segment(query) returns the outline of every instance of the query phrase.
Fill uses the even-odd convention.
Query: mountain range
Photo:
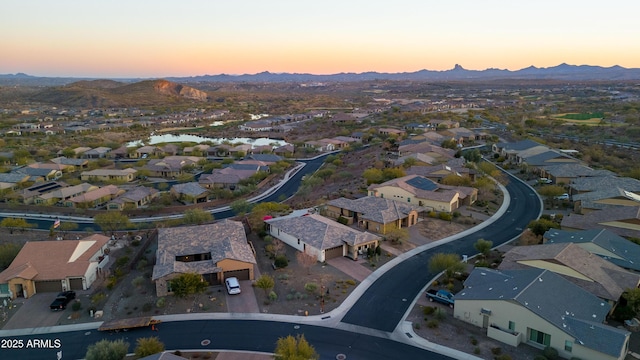
[[[211,75],[203,75],[188,77],[165,77],[166,80],[181,83],[204,82],[349,82],[381,80],[438,81],[471,81],[521,79],[528,80],[596,81],[611,81],[640,80],[640,68],[626,68],[619,66],[606,67],[587,65],[570,65],[564,63],[553,67],[541,68],[533,66],[514,71],[502,69],[491,68],[483,70],[468,70],[457,64],[452,69],[443,71],[423,70],[412,72],[390,73],[373,72],[353,73],[341,73],[326,75],[321,75],[305,73],[279,73],[263,72],[255,74],[231,75],[227,74]],[[19,73],[0,75],[0,85],[27,85],[50,86],[67,84],[81,80],[94,80],[87,78],[83,79],[70,77],[37,77]],[[145,80],[141,78],[131,78],[127,79],[114,79],[122,82],[129,82]]]

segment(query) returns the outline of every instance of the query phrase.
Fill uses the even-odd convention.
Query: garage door
[[[35,284],[36,293],[47,292],[61,292],[62,290],[62,285],[61,281],[57,280],[52,280],[54,281],[36,281]]]
[[[70,290],[83,290],[82,278],[74,278],[69,280],[70,286]]]
[[[250,280],[250,273],[249,269],[242,269],[244,270],[225,271],[224,274],[224,278],[235,277],[239,279],[237,280]]]
[[[343,256],[343,247],[342,245],[340,246],[328,249],[325,250],[325,260],[328,260],[334,258]]]

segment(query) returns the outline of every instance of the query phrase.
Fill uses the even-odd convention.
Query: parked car
[[[230,277],[225,280],[225,284],[227,289],[228,294],[232,295],[241,293],[240,285],[238,279],[235,277]]]
[[[73,291],[66,291],[58,293],[55,299],[50,305],[50,309],[54,311],[67,309],[66,308],[67,304],[72,301],[76,297],[76,293]]]
[[[539,183],[544,184],[551,184],[554,182],[550,179],[546,178],[541,178],[537,181],[539,181]]]
[[[556,196],[555,199],[562,200],[569,200],[570,198],[569,194],[567,193],[565,193],[559,196]]]
[[[426,296],[431,302],[436,301],[444,304],[449,306],[449,307],[453,308],[455,302],[454,295],[450,292],[446,290],[441,289],[441,290],[430,289],[426,291]]]

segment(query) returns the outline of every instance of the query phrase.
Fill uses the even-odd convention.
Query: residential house
[[[153,200],[159,196],[159,191],[151,187],[137,186],[131,189],[130,189],[123,194],[110,201],[107,205],[107,210],[122,210],[131,208],[136,209],[143,208],[150,204]]]
[[[624,360],[628,351],[630,335],[628,331],[603,324],[612,306],[611,305],[567,280],[562,276],[548,270],[540,269],[510,270],[500,271],[487,268],[475,268],[464,283],[465,288],[455,295],[454,317],[458,319],[485,329],[488,337],[512,346],[517,346],[523,343],[541,349],[548,347],[556,349],[562,358],[575,358],[595,360]]]
[[[517,156],[521,154],[526,154],[530,156],[539,153],[545,152],[549,150],[549,148],[543,145],[531,140],[527,139],[513,143],[505,143],[507,142],[496,143],[492,145],[492,151],[498,154],[506,159],[507,161],[515,163],[519,163],[521,159]]]
[[[498,268],[500,270],[507,270],[533,268],[546,269],[557,273],[581,288],[606,301],[614,308],[625,290],[637,288],[640,283],[640,275],[628,271],[592,253],[573,243],[550,244],[529,246],[517,246],[506,252],[503,259]]]
[[[295,149],[294,145],[290,144],[286,144],[281,146],[274,149],[273,152],[274,154],[282,156],[287,157],[293,156]]]
[[[546,165],[541,168],[540,176],[553,180],[555,184],[571,184],[575,179],[589,177],[594,177],[615,176],[615,174],[608,170],[596,170],[582,164],[576,163],[564,163],[566,164]]]
[[[608,176],[602,176],[598,177],[584,177],[574,179],[569,185],[569,192],[572,196],[574,203],[574,210],[579,213],[585,214],[589,212],[604,209],[609,209],[613,207],[636,207],[640,206],[640,181],[636,179],[626,177]]]
[[[466,144],[475,142],[477,138],[475,132],[466,128],[460,127],[450,128],[442,132],[446,136],[453,138],[459,146]]]
[[[126,191],[114,185],[108,185],[101,188],[88,191],[82,194],[69,198],[63,202],[64,206],[76,208],[97,208],[107,203],[116,197],[124,193]]]
[[[207,151],[210,146],[205,144],[199,144],[194,146],[184,147],[182,151],[185,156],[201,156],[202,154],[206,154]]]
[[[405,202],[423,207],[430,208],[436,211],[452,212],[464,204],[473,204],[477,199],[477,189],[466,187],[446,186],[435,182],[419,175],[408,175],[403,177],[390,180],[380,184],[373,184],[368,187],[369,196],[375,196]]]
[[[79,169],[83,169],[87,167],[89,163],[87,159],[65,158],[67,157],[62,156],[60,157],[54,158],[50,160],[53,163],[68,166],[62,171],[68,171],[66,170],[70,168],[73,170]]]
[[[0,296],[8,296],[13,299],[20,297],[28,298],[37,293],[52,292],[58,292],[68,290],[85,290],[89,289],[109,260],[106,251],[109,238],[98,233],[79,240],[43,241],[27,241],[9,267],[0,273]]]
[[[573,243],[592,253],[597,255],[610,262],[623,268],[638,272],[640,272],[640,245],[634,243],[620,236],[609,230],[598,228],[578,231],[571,231],[555,229],[549,229],[543,236],[544,243],[549,244],[554,244]]]
[[[277,163],[278,162],[283,160],[284,159],[280,156],[275,154],[252,154],[247,157],[247,159],[262,162],[268,165]]]
[[[400,157],[416,153],[424,154],[428,155],[433,158],[440,163],[444,163],[454,158],[455,156],[455,150],[443,148],[439,146],[433,145],[427,142],[422,142],[418,143],[415,143],[398,146],[398,154]]]
[[[12,151],[0,151],[0,164],[3,165],[10,165],[13,163],[14,157],[14,152]]]
[[[620,236],[637,238],[640,234],[640,207],[622,206],[620,207],[613,207],[603,210],[589,212],[582,215],[576,214],[563,217],[561,224],[561,228],[567,230],[606,229]]]
[[[243,157],[251,153],[252,153],[252,145],[250,144],[243,144],[236,146],[229,149],[229,153],[230,155],[238,158],[239,157]]]
[[[109,155],[108,154],[112,149],[108,147],[97,147],[84,152],[82,155],[83,158],[90,159],[96,159],[105,158]]]
[[[166,156],[173,156],[178,155],[178,146],[172,143],[168,143],[161,147],[161,149],[162,153]]]
[[[59,184],[51,186],[47,186],[46,189],[53,189],[45,192],[38,192],[33,201],[37,205],[53,205],[57,203],[63,204],[66,200],[93,190],[98,189],[98,186],[86,183],[76,185],[72,186],[58,187]],[[27,199],[30,194],[25,194],[24,199]]]
[[[0,173],[0,190],[11,189],[16,189],[19,185],[28,181],[30,177],[29,175],[20,173]]]
[[[336,219],[343,218],[347,220],[347,225],[356,224],[361,228],[381,234],[385,234],[391,230],[409,227],[417,224],[419,213],[423,210],[419,207],[402,202],[376,197],[368,196],[353,200],[344,197],[329,201],[325,205],[324,209],[326,216]]]
[[[311,141],[307,141],[304,143],[304,147],[307,148],[311,148],[317,151],[325,152],[332,151],[336,150],[335,144],[332,142],[328,142],[323,139],[324,140]]]
[[[269,234],[298,250],[315,256],[320,263],[335,257],[347,256],[353,259],[357,259],[359,253],[368,249],[377,247],[381,238],[368,232],[362,232],[317,214],[309,214],[305,210],[304,214],[295,212],[289,215],[265,220]]]
[[[113,150],[108,153],[108,156],[113,159],[121,159],[128,158],[132,150],[129,150],[126,146],[122,146],[118,148]]]
[[[23,204],[34,204],[36,197],[51,191],[69,186],[65,182],[52,181],[48,181],[50,182],[37,183],[27,188],[23,189],[18,192],[18,196]]]
[[[451,129],[459,127],[459,122],[451,120],[435,119],[429,121],[429,124],[433,127],[437,129]]]
[[[385,135],[390,135],[398,137],[401,137],[405,135],[407,133],[403,130],[392,128],[377,128],[378,134]]]
[[[185,167],[194,166],[200,161],[206,158],[203,157],[190,156],[168,156],[163,159],[152,159],[142,168],[149,172],[150,176],[155,176],[167,178],[174,178],[183,174]]]
[[[152,278],[156,285],[156,296],[165,296],[172,293],[171,284],[171,279],[185,273],[197,273],[211,285],[223,284],[225,278],[236,277],[240,280],[254,280],[255,255],[247,241],[244,227],[241,222],[224,220],[212,224],[158,229],[158,246]]]
[[[476,174],[475,170],[467,168],[463,166],[452,166],[445,164],[438,164],[440,165],[428,166],[411,166],[406,171],[406,175],[413,175],[413,174],[422,176],[439,183],[445,178],[449,176],[455,176],[460,177],[467,176],[473,182]]]
[[[81,174],[81,180],[86,181],[98,181],[107,182],[111,181],[124,182],[130,182],[136,179],[137,170],[132,168],[127,168],[125,169],[99,169],[87,171],[83,171]]]
[[[162,151],[159,147],[150,145],[146,145],[148,146],[143,146],[135,150],[136,151],[132,153],[128,156],[131,157],[142,158],[145,157],[151,157],[160,154]]]
[[[55,169],[39,168],[35,168],[26,166],[11,171],[14,173],[25,174],[30,176],[29,181],[37,182],[44,181],[48,181],[60,179],[63,175],[61,170]]]
[[[203,187],[197,182],[189,182],[187,183],[176,184],[172,186],[170,192],[173,197],[179,201],[185,204],[194,204],[208,201],[209,192],[207,188]]]
[[[526,154],[526,153],[518,155],[518,163],[523,164],[536,169],[539,173],[542,170],[537,170],[548,166],[562,164],[580,164],[581,161],[564,153],[558,151],[552,150],[542,152],[533,154],[533,155]]]
[[[71,172],[74,170],[74,166],[62,164],[54,163],[53,162],[49,163],[42,163],[38,162],[36,163],[28,164],[27,167],[35,169],[44,169],[56,171],[60,171],[62,173],[67,172]]]

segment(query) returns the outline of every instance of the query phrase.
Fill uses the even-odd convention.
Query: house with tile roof
[[[398,146],[398,156],[403,157],[412,154],[418,153],[430,156],[440,163],[447,162],[455,157],[455,151],[451,149],[447,149],[427,142],[421,142],[417,143],[411,143]]]
[[[157,296],[164,296],[172,294],[171,285],[171,279],[185,273],[196,273],[201,275],[203,280],[212,285],[222,284],[227,277],[236,277],[240,280],[254,280],[255,255],[247,241],[243,223],[226,219],[212,224],[158,229],[158,248],[156,252],[156,260],[153,270],[152,279],[155,283]]]
[[[564,153],[554,150],[547,150],[547,151],[531,154],[524,153],[518,155],[519,163],[525,164],[531,167],[538,169],[547,166],[561,164],[580,164],[581,161]]]
[[[18,188],[19,184],[27,182],[29,180],[30,176],[26,174],[16,173],[0,173],[0,190],[7,189],[13,189]]]
[[[356,224],[360,228],[366,231],[372,231],[383,235],[392,230],[413,226],[417,223],[419,215],[424,209],[417,206],[389,199],[368,196],[353,200],[342,197],[337,199],[328,201],[324,206],[324,215],[334,219],[343,218],[347,220],[347,225]]]
[[[563,217],[561,224],[561,228],[567,230],[606,229],[620,236],[637,238],[640,237],[640,207],[622,206],[617,207],[612,207],[605,210],[595,211],[589,212],[581,215],[575,214]]]
[[[88,159],[94,159],[105,158],[109,155],[108,154],[112,149],[108,147],[96,147],[98,148],[93,148],[82,153],[82,157]]]
[[[95,189],[68,199],[63,202],[64,206],[76,208],[97,208],[107,203],[116,197],[126,192],[115,185],[108,185],[97,189]]]
[[[540,176],[552,179],[557,184],[569,184],[578,178],[591,177],[614,176],[616,175],[608,170],[596,170],[582,164],[576,163],[567,163],[563,164],[558,164],[544,165],[541,169]]]
[[[30,176],[29,181],[37,182],[46,181],[56,180],[61,178],[63,174],[61,170],[57,169],[36,168],[25,166],[24,167],[18,168],[12,171],[12,173],[25,174]]]
[[[171,187],[170,192],[173,197],[179,201],[185,204],[194,204],[208,201],[209,191],[197,182],[189,182],[187,183],[176,184]]]
[[[631,334],[627,331],[604,324],[611,305],[552,271],[541,269],[507,270],[502,271],[486,268],[475,268],[464,283],[464,289],[455,295],[454,317],[458,319],[485,329],[488,337],[512,346],[524,344],[541,349],[548,347],[556,349],[562,358],[575,358],[595,360],[621,360],[626,357]]]
[[[44,192],[38,192],[34,199],[34,203],[38,205],[53,205],[57,203],[62,203],[71,198],[99,188],[100,187],[87,183],[81,183],[81,184],[70,186],[59,186],[45,187],[46,191]],[[24,194],[24,200],[29,199],[28,194]],[[55,183],[59,185],[61,183]]]
[[[552,244],[573,243],[592,253],[597,255],[610,262],[620,267],[634,271],[640,271],[640,245],[634,243],[620,236],[609,230],[600,228],[577,231],[571,231],[556,229],[549,229],[543,236],[543,240],[545,244]]]
[[[578,213],[585,214],[589,212],[616,207],[640,207],[640,181],[636,179],[626,177],[608,176],[601,176],[599,177],[583,177],[574,179],[569,185],[569,190],[574,202],[574,210]]]
[[[529,156],[548,151],[548,147],[534,141],[526,139],[514,143],[504,142],[496,143],[492,145],[492,151],[504,157],[508,162],[520,163],[520,156],[525,154]]]
[[[464,204],[471,204],[477,200],[477,189],[468,187],[450,186],[439,184],[427,178],[417,175],[407,175],[407,176],[396,178],[380,184],[373,184],[368,187],[369,196],[381,197],[416,205],[437,211],[450,212],[454,211]]]
[[[358,254],[370,248],[376,249],[381,238],[369,232],[362,232],[320,215],[307,213],[301,214],[295,212],[289,215],[265,220],[267,231],[271,236],[280,240],[299,251],[315,255],[318,261],[322,262],[337,257],[346,256],[357,260]]]
[[[137,170],[132,168],[128,168],[124,169],[98,169],[86,171],[81,172],[81,180],[86,181],[94,181],[107,182],[111,181],[124,182],[130,182],[136,179]]]
[[[640,275],[626,270],[592,253],[573,243],[550,244],[527,246],[517,246],[506,252],[498,268],[500,270],[507,270],[533,268],[545,269],[555,272],[583,289],[608,302],[613,308],[627,289],[633,289],[640,285]]]
[[[151,159],[147,164],[143,166],[143,169],[147,170],[150,176],[154,176],[166,178],[178,177],[184,173],[184,167],[195,165],[205,158],[196,156],[168,156],[162,159]]]
[[[0,296],[8,296],[14,299],[18,297],[30,297],[36,293],[49,292],[58,292],[68,290],[84,290],[89,289],[108,262],[107,246],[109,237],[98,234],[94,234],[80,240],[40,241],[27,242],[20,251],[9,267],[0,273]]]
[[[107,205],[107,210],[118,210],[143,208],[150,204],[153,200],[159,196],[159,192],[156,188],[141,186],[137,186],[128,190],[123,194],[110,201]]]

